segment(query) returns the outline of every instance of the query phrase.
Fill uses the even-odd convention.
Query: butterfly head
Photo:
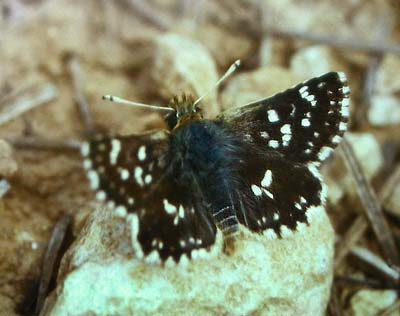
[[[165,119],[168,125],[172,129],[182,125],[190,121],[202,119],[201,110],[195,102],[194,97],[189,94],[182,93],[182,95],[180,96],[175,95],[170,101],[168,106],[175,111],[167,115]]]

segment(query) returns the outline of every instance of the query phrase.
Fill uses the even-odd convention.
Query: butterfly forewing
[[[229,110],[220,117],[227,122],[235,129],[241,132],[243,138],[256,146],[267,147],[283,154],[286,159],[299,163],[318,162],[325,160],[334,147],[338,144],[346,129],[349,112],[349,89],[345,75],[341,73],[331,72],[304,82],[292,88],[268,98],[237,109]]]
[[[190,258],[199,249],[207,249],[214,244],[216,235],[216,227],[207,215],[204,205],[194,200],[189,189],[182,186],[177,179],[176,170],[169,165],[168,155],[169,145],[169,132],[159,131],[150,134],[112,137],[98,135],[82,146],[82,153],[85,157],[84,163],[91,186],[96,192],[96,197],[100,200],[105,201],[121,216],[126,216],[129,212],[133,226],[134,248],[139,256],[145,255],[150,261],[160,260],[165,261],[171,256],[177,262],[184,255]]]

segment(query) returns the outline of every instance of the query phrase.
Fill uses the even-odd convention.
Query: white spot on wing
[[[311,124],[309,119],[308,118],[304,118],[303,120],[302,118],[301,125],[305,127],[309,127]]]
[[[327,158],[333,149],[329,147],[325,146],[323,147],[322,147],[318,155],[319,160],[323,161],[324,160]]]
[[[127,213],[127,210],[125,206],[121,205],[120,205],[115,208],[115,214],[119,217],[126,217]]]
[[[262,195],[262,191],[261,188],[256,185],[253,184],[251,187],[251,188],[253,192],[256,196],[260,196]]]
[[[82,156],[87,157],[89,155],[90,149],[89,144],[86,142],[84,142],[81,146],[81,152]]]
[[[144,180],[146,184],[150,184],[152,181],[152,176],[149,174],[147,174],[144,179]]]
[[[286,134],[282,136],[283,145],[286,146],[288,146],[290,141],[292,137],[292,135],[290,134]]]
[[[112,139],[111,142],[110,160],[110,164],[113,165],[115,165],[117,161],[117,159],[121,149],[121,142],[117,139]]]
[[[121,177],[121,180],[126,181],[129,177],[129,171],[126,169],[122,169],[120,173]]]
[[[163,199],[164,208],[167,213],[170,214],[175,214],[177,210],[176,205],[175,207],[172,203],[171,205],[167,199]]]
[[[291,134],[291,125],[289,124],[284,124],[281,128],[281,130],[280,128],[281,133],[286,134]]]
[[[347,78],[344,72],[338,72],[337,74],[339,78],[339,80],[343,83],[347,81]]]
[[[134,175],[136,182],[140,185],[138,186],[142,186],[144,185],[142,177],[143,171],[144,170],[140,167],[135,167],[134,174]]]
[[[339,130],[342,131],[346,131],[347,127],[347,124],[344,122],[340,122],[339,125]]]
[[[310,102],[315,100],[315,99],[314,95],[308,95],[305,99]]]
[[[90,182],[90,186],[92,190],[96,190],[99,186],[99,179],[98,174],[93,170],[89,170],[87,174]]]
[[[279,121],[279,117],[277,112],[274,110],[268,110],[268,118],[269,122],[275,122]]]
[[[309,86],[304,86],[299,89],[299,93],[302,94],[306,91],[307,91],[308,87]]]
[[[141,162],[142,161],[146,159],[146,150],[145,146],[142,145],[142,147],[141,145],[138,151],[138,158]]]
[[[343,94],[349,94],[350,92],[350,88],[348,86],[344,86],[342,89]]]
[[[269,138],[269,134],[267,132],[263,131],[261,131],[260,134],[261,137],[267,139]]]
[[[274,240],[272,239],[277,239],[278,236],[277,235],[273,229],[266,229],[263,233],[263,235],[267,237],[267,239]]]
[[[293,236],[293,234],[294,234],[292,230],[290,230],[287,226],[283,225],[280,228],[280,232],[282,237],[285,238],[287,238]]]
[[[145,262],[149,264],[156,264],[160,262],[160,258],[159,254],[157,250],[153,250],[150,254],[145,257]]]
[[[92,163],[90,159],[84,159],[83,164],[84,169],[85,169],[87,170],[92,168]]]
[[[138,237],[139,229],[139,219],[137,214],[130,214],[129,219],[131,226],[131,239],[132,247],[135,251],[137,257],[139,258],[143,258],[143,251],[137,238]]]
[[[264,175],[263,180],[262,178],[261,185],[264,187],[269,187],[271,185],[272,181],[272,172],[271,170],[267,170]]]
[[[96,199],[100,201],[104,201],[106,198],[106,194],[105,192],[101,190],[102,191],[97,192],[96,195]]]
[[[342,138],[343,137],[338,136],[340,135],[336,135],[332,138],[331,142],[332,140],[332,143],[336,144],[340,143],[340,142]]]
[[[279,142],[276,140],[271,140],[268,142],[268,146],[274,148],[278,148],[279,146]]]

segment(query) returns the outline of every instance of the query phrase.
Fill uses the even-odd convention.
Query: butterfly
[[[107,203],[121,217],[129,216],[132,224],[132,243],[137,256],[147,258],[152,262],[187,261],[211,251],[219,236],[224,240],[231,240],[244,228],[272,239],[286,236],[308,224],[313,213],[323,206],[325,197],[324,188],[318,168],[339,143],[347,127],[349,112],[349,88],[345,74],[340,72],[331,72],[304,82],[274,96],[233,109],[227,110],[214,119],[203,119],[200,102],[189,95],[176,96],[170,101],[165,119],[168,128],[136,135],[120,136],[97,135],[82,145],[83,162],[91,187],[96,193],[96,198]]]

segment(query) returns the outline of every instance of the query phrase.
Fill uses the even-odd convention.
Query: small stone
[[[399,104],[400,100],[393,95],[387,94],[376,94],[371,97],[371,104],[368,113],[368,119],[371,124],[375,126],[380,126],[393,125],[400,124],[400,108]]]
[[[334,233],[325,211],[321,209],[311,215],[311,224],[285,238],[269,240],[266,236],[252,233],[245,229],[235,243],[235,251],[229,255],[222,253],[220,243],[212,258],[190,261],[183,265],[161,266],[157,264],[147,264],[142,260],[135,257],[135,253],[129,247],[131,235],[123,220],[112,216],[112,212],[99,208],[88,219],[78,239],[63,258],[57,286],[48,299],[45,308],[47,312],[44,316],[122,315],[126,316],[141,315],[163,316],[188,315],[208,316],[227,315],[233,316],[250,315],[288,315],[323,316],[329,299],[333,267],[333,249]]]
[[[352,146],[356,157],[361,166],[362,170],[368,181],[369,181],[377,174],[384,164],[384,158],[378,141],[372,133],[353,133],[347,132],[345,136]],[[335,154],[333,163],[325,166],[330,168],[329,169],[323,168],[324,177],[328,187],[328,200],[335,206],[346,193],[353,198],[359,196],[351,173],[344,164],[342,156]]]
[[[192,35],[208,49],[215,60],[220,69],[227,69],[235,60],[240,59],[245,60],[250,55],[255,53],[256,46],[250,37],[236,33],[228,32],[224,29],[211,24],[203,24],[202,27],[197,27]]]
[[[156,38],[157,46],[152,71],[153,77],[157,84],[159,93],[165,98],[170,99],[175,95],[183,93],[190,93],[196,98],[203,96],[207,92],[212,90],[210,94],[200,103],[206,116],[213,117],[219,113],[219,108],[216,99],[217,89],[213,89],[219,77],[217,73],[215,63],[207,49],[200,43],[186,36],[173,33],[169,33]]]
[[[291,70],[297,75],[302,78],[307,79],[322,75],[323,74],[330,71],[345,71],[344,64],[340,62],[331,49],[325,46],[310,46],[298,50],[291,60],[290,65]]]
[[[400,60],[399,56],[387,54],[380,65],[379,69],[378,69],[376,74],[375,91],[382,94],[392,94],[400,91],[400,79],[398,75],[400,71]]]
[[[17,163],[14,158],[13,155],[13,151],[10,145],[5,141],[0,139],[0,176],[6,177],[10,177],[11,176],[17,171],[18,167]]]
[[[229,80],[226,85],[226,86],[221,95],[221,101],[223,108],[229,108],[242,106],[248,103],[269,97],[276,93],[283,91],[301,81],[301,79],[282,67],[272,66],[266,66],[250,72],[242,73]]]
[[[360,290],[352,297],[351,302],[351,316],[373,316],[377,315],[381,312],[387,308],[396,301],[397,297],[396,291],[392,290]],[[398,310],[390,314],[390,316],[400,316],[400,311]]]

